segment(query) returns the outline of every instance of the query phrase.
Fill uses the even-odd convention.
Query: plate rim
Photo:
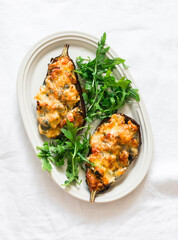
[[[82,37],[97,44],[98,40],[100,39],[87,33],[82,32],[78,31],[62,31],[64,32],[60,32],[49,35],[36,42],[25,55],[23,58],[19,68],[17,77],[16,86],[18,101],[21,117],[24,126],[29,140],[35,152],[37,152],[36,149],[32,143],[28,128],[27,129],[23,115],[23,109],[22,104],[20,100],[20,96],[21,84],[19,84],[23,82],[23,78],[22,77],[26,69],[26,67],[28,63],[34,54],[47,43],[53,41],[51,40],[59,39],[60,42],[60,38],[69,36]],[[146,176],[150,167],[152,161],[153,155],[153,149],[154,147],[152,130],[150,120],[147,113],[146,108],[141,95],[139,91],[140,98],[140,102],[138,102],[139,107],[142,111],[141,112],[144,116],[143,118],[146,122],[146,128],[150,128],[147,132],[149,136],[147,138],[149,139],[150,143],[149,162],[148,160],[147,165],[144,172],[137,177],[137,182],[130,188],[122,194],[120,196],[112,198],[110,195],[108,200],[107,197],[102,202],[102,198],[98,198],[99,200],[98,202],[96,198],[95,204],[98,203],[109,203],[122,198],[129,194],[130,193],[137,188],[144,179]],[[78,196],[77,192],[73,190],[68,191],[63,188],[63,187],[59,185],[54,176],[54,173],[53,175],[47,172],[52,178],[55,183],[63,190],[78,199],[82,200],[86,202],[90,202],[87,200]],[[130,79],[135,87],[137,86],[129,70],[127,69],[123,69],[123,66],[118,66],[121,71],[123,75]],[[112,56],[113,57],[118,57],[118,55],[110,46],[109,52]],[[108,46],[107,43],[106,41],[106,46]]]

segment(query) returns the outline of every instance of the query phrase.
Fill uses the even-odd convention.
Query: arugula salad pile
[[[126,69],[125,60],[121,58],[117,58],[111,59],[106,56],[107,52],[109,51],[109,47],[104,48],[106,39],[106,33],[104,33],[102,37],[100,42],[98,42],[98,47],[96,51],[96,58],[92,60],[89,58],[84,60],[82,57],[78,57],[76,61],[79,68],[76,71],[81,77],[83,79],[81,83],[84,87],[86,91],[83,95],[87,112],[87,116],[86,120],[90,122],[96,119],[103,119],[110,116],[114,113],[126,103],[131,98],[139,101],[138,89],[133,89],[131,86],[131,81],[123,77],[117,80],[113,74],[113,70],[116,69],[116,65],[122,64]]]
[[[78,176],[80,168],[84,170],[84,163],[87,162],[91,163],[87,159],[89,151],[89,147],[90,135],[89,131],[91,122],[97,119],[103,119],[110,116],[114,113],[116,113],[119,108],[123,107],[126,102],[132,99],[139,101],[138,89],[132,88],[131,84],[132,82],[124,77],[117,79],[113,73],[116,66],[122,64],[124,68],[128,68],[125,64],[125,60],[121,58],[117,58],[111,59],[106,55],[109,50],[109,47],[105,47],[106,33],[104,33],[99,42],[96,52],[96,56],[93,60],[89,58],[85,59],[80,56],[76,58],[77,66],[76,72],[81,77],[80,82],[84,89],[83,94],[87,114],[86,119],[88,123],[88,127],[83,135],[77,135],[78,131],[86,127],[78,128],[75,126],[67,120],[67,124],[62,130],[64,136],[62,139],[50,140],[50,142],[45,142],[42,147],[36,147],[39,151],[37,155],[41,160],[42,164],[42,169],[51,172],[52,168],[51,163],[58,167],[63,166],[66,162],[66,175],[67,179],[63,185],[68,186],[73,182],[79,184],[81,183]]]

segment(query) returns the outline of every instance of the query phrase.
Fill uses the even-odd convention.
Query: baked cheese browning
[[[61,128],[66,124],[66,118],[76,126],[82,126],[84,122],[84,115],[83,111],[79,108],[79,104],[81,100],[80,91],[77,87],[78,81],[74,71],[75,67],[73,61],[68,57],[67,50],[63,51],[62,55],[51,60],[51,62],[48,66],[48,71],[44,83],[40,88],[35,98],[37,101],[37,117],[39,124],[39,133],[45,135],[49,138],[54,138],[59,136],[61,132]]]
[[[108,188],[110,184],[116,180],[119,176],[123,175],[132,161],[138,156],[138,152],[140,144],[140,134],[139,125],[128,117],[123,114],[114,114],[108,121],[99,126],[95,132],[92,136],[90,140],[91,153],[88,158],[90,162],[94,163],[94,166],[88,164],[87,167],[86,177],[87,183],[91,192],[93,191],[98,192],[102,191]]]

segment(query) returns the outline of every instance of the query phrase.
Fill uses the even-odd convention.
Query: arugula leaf
[[[96,52],[96,56],[93,60],[89,58],[85,59],[80,56],[76,60],[78,68],[76,71],[81,77],[84,80],[80,80],[86,92],[83,93],[83,97],[87,110],[87,115],[86,119],[89,123],[96,119],[102,119],[111,115],[116,112],[119,108],[123,107],[126,102],[132,99],[139,101],[138,89],[133,89],[131,85],[133,83],[124,77],[120,79],[116,79],[113,73],[114,69],[116,69],[116,65],[122,64],[124,68],[129,68],[125,64],[125,60],[121,58],[117,58],[111,59],[106,55],[109,50],[109,47],[105,47],[106,33],[104,33],[99,42]]]
[[[83,170],[84,169],[83,164],[85,162],[90,162],[85,158],[88,154],[89,150],[89,142],[90,136],[89,132],[90,126],[87,127],[87,129],[83,135],[79,136],[77,136],[78,129],[72,123],[67,120],[65,128],[61,129],[64,135],[64,138],[51,141],[52,142],[45,142],[42,147],[37,147],[37,149],[41,151],[36,155],[41,159],[42,163],[42,169],[51,172],[52,169],[51,162],[57,166],[58,167],[63,166],[65,162],[67,163],[66,174],[67,179],[64,183],[63,185],[67,186],[73,182],[75,181],[78,185],[82,182],[78,180],[79,168],[80,166]],[[85,127],[80,128],[81,129]]]
[[[43,171],[48,170],[46,171],[51,172],[52,168],[52,167],[48,159],[44,157],[42,159],[41,157],[42,167]]]

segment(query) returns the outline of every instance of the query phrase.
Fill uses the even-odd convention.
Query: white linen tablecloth
[[[0,240],[34,240],[85,239],[89,240],[110,239],[124,239],[153,240],[157,239],[178,240],[178,106],[178,0],[172,0],[121,0],[100,1],[88,0],[30,0],[0,0],[0,55],[1,83],[0,104],[1,108],[0,123],[1,136],[0,141]],[[41,164],[37,159],[25,132],[18,107],[16,88],[16,78],[21,61],[28,50],[40,39],[52,33],[67,31],[79,31],[91,34],[99,38],[103,32],[107,31],[107,43],[122,57],[126,59],[146,106],[151,121],[154,138],[154,155],[150,169],[144,181],[129,195],[119,200],[105,204],[91,204],[78,200],[61,190],[41,168]]]

